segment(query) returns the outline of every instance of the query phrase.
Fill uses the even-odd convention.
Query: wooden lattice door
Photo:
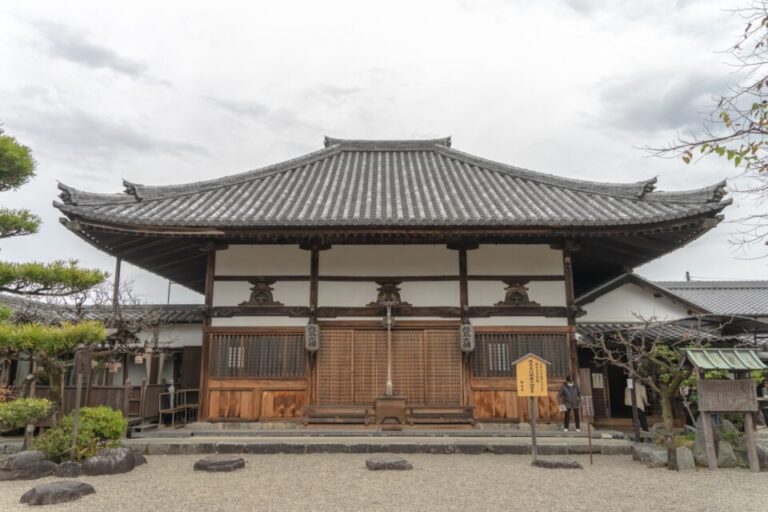
[[[321,340],[317,361],[317,404],[322,405],[368,405],[384,394],[386,382],[387,332],[379,329],[338,330],[324,329],[321,333]],[[392,332],[392,377],[395,395],[405,397],[409,405],[460,405],[462,401],[462,360],[455,330],[414,330],[396,330]]]

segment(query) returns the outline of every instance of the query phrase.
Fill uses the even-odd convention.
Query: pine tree
[[[22,352],[30,353],[37,369],[35,377],[42,376],[49,382],[53,401],[60,402],[60,384],[66,364],[66,358],[77,346],[102,342],[106,337],[106,331],[102,323],[85,321],[74,324],[46,325],[34,323],[13,323],[9,311],[5,308],[0,314],[0,353],[17,355]],[[28,262],[20,263],[0,261],[0,292],[33,297],[60,297],[83,292],[105,280],[107,276],[103,271],[78,267],[77,260],[46,262]],[[14,192],[35,176],[36,163],[29,148],[7,134],[0,127],[0,192]],[[42,222],[38,216],[26,209],[12,209],[0,207],[0,239],[36,234]]]

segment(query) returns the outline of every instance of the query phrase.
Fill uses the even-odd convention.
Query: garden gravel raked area
[[[385,510],[390,511],[431,510],[608,511],[612,512],[661,510],[690,511],[759,510],[768,495],[768,474],[736,470],[673,472],[663,469],[650,469],[623,456],[597,456],[592,467],[583,456],[554,457],[559,460],[577,460],[584,466],[583,470],[547,469],[531,467],[529,457],[505,455],[440,455],[414,454],[404,456],[414,466],[412,471],[370,471],[366,469],[367,454],[329,454],[281,455],[245,455],[246,467],[233,472],[213,473],[194,471],[193,467],[200,455],[149,456],[147,463],[128,473],[78,479],[94,486],[96,493],[67,504],[46,506],[41,510],[130,512],[142,510],[157,512],[197,510],[214,511],[284,511],[301,510],[338,511]],[[54,481],[54,476],[32,481],[11,481],[0,484],[0,511],[30,510],[18,502],[22,494],[37,484]]]

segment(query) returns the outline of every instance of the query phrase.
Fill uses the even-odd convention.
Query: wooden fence
[[[124,385],[116,386],[92,386],[87,389],[85,385],[81,391],[81,406],[95,407],[103,405],[121,411],[131,424],[142,423],[159,419],[160,400],[160,393],[165,392],[166,384],[154,384],[148,385],[144,382],[139,386],[133,386],[128,379]],[[66,386],[62,392],[63,414],[68,414],[74,409],[76,386]],[[49,386],[36,385],[34,396],[42,398],[47,398],[51,395]]]

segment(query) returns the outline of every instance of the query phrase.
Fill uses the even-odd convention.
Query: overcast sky
[[[323,135],[351,138],[429,138],[451,135],[456,149],[531,169],[598,181],[637,181],[659,175],[659,189],[695,189],[734,175],[733,169],[714,159],[691,165],[649,157],[640,147],[667,142],[699,125],[716,94],[735,78],[722,52],[744,26],[729,11],[732,1],[634,1],[586,0],[538,1],[467,0],[360,2],[315,1],[225,2],[34,2],[5,0],[0,7],[0,118],[6,131],[31,147],[39,164],[37,177],[20,191],[0,195],[0,205],[32,208],[46,223],[36,236],[3,240],[1,257],[12,260],[78,258],[82,264],[112,270],[115,261],[82,241],[59,224],[59,212],[52,207],[58,181],[89,191],[120,192],[122,179],[145,184],[181,183],[226,175],[282,161],[321,148]],[[739,252],[728,242],[737,227],[725,223],[695,242],[638,270],[651,279],[682,279],[686,270],[701,278],[767,279],[768,267],[763,246]],[[126,272],[147,300],[165,301],[166,281],[129,266]],[[738,194],[725,216],[733,220],[758,208]],[[200,296],[175,285],[172,302],[199,302]]]

